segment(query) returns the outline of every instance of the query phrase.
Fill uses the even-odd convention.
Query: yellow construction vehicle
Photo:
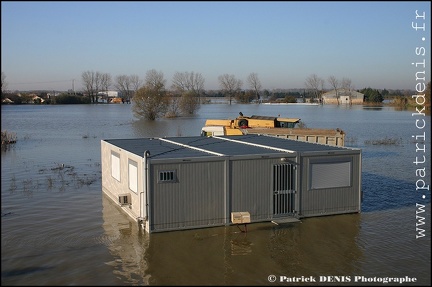
[[[249,117],[241,115],[234,120],[224,119],[207,119],[205,126],[224,126],[232,128],[290,128],[294,128],[296,124],[300,122],[300,118],[285,118],[281,117],[259,116],[253,115]]]

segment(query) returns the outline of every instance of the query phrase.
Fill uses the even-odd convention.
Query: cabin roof
[[[122,139],[106,139],[105,141],[139,156],[143,157],[145,151],[149,151],[151,159],[158,159],[204,157],[225,156],[266,155],[280,153],[332,151],[339,151],[347,148],[342,147],[311,143],[276,137],[260,135],[240,135],[237,136],[203,137],[204,136],[182,137],[152,138]]]

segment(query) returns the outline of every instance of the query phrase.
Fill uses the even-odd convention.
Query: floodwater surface
[[[2,106],[1,130],[16,133],[18,142],[1,152],[1,223],[2,285],[244,285],[402,285],[382,281],[409,280],[405,285],[431,285],[430,191],[426,189],[430,182],[430,128],[426,131],[426,142],[414,138],[424,130],[419,130],[410,111],[397,111],[390,107],[368,108],[361,106],[340,106],[207,104],[201,106],[196,115],[178,118],[149,121],[135,119],[129,104],[95,105],[38,105]],[[102,193],[100,143],[101,139],[178,136],[198,136],[207,118],[223,119],[235,118],[239,112],[248,115],[298,117],[310,128],[340,128],[346,132],[346,146],[362,149],[362,213],[301,219],[301,222],[279,225],[268,223],[249,224],[246,233],[236,226],[219,227],[159,233],[149,235],[145,233]],[[418,169],[423,169],[427,177],[420,177]],[[430,116],[425,116],[426,124],[430,127]],[[416,159],[428,159],[423,163],[415,163]]]

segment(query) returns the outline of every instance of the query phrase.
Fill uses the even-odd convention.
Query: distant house
[[[15,103],[13,101],[8,98],[6,98],[2,100],[2,103],[7,104]]]
[[[336,90],[332,90],[323,94],[322,97],[323,104],[363,104],[364,100],[364,94],[354,91],[350,91],[343,89],[339,89],[336,96]]]

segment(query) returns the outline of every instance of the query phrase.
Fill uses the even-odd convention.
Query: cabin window
[[[119,181],[121,180],[120,175],[120,156],[119,154],[115,152],[111,152],[111,173],[112,177]]]
[[[138,192],[138,166],[137,162],[129,159],[128,164],[128,169],[129,185],[129,189],[136,193]]]
[[[309,189],[337,188],[344,187],[350,187],[352,180],[352,161],[339,161],[337,162],[314,162],[310,164],[310,174]]]
[[[174,182],[176,181],[176,171],[159,171],[159,176],[158,181],[159,183]]]
[[[275,127],[282,128],[295,128],[296,122],[282,122],[276,121],[275,123]]]

